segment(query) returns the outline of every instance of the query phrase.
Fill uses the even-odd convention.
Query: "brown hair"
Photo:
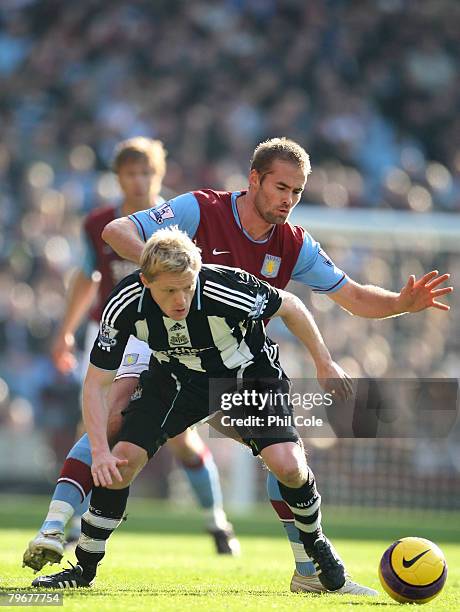
[[[135,161],[146,161],[161,181],[166,173],[166,157],[167,153],[161,140],[156,140],[143,137],[136,137],[120,142],[116,147],[112,164],[112,168],[115,173],[119,172],[121,166],[128,162]]]
[[[260,174],[264,174],[270,171],[273,161],[278,160],[289,162],[294,164],[300,168],[304,173],[306,178],[311,172],[311,167],[309,155],[304,148],[294,141],[282,136],[281,138],[273,138],[258,144],[254,151],[251,161],[250,170],[254,169]]]

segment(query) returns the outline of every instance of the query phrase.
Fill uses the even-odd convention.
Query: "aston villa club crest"
[[[261,270],[262,275],[268,278],[274,278],[278,275],[281,263],[281,258],[270,254],[266,254],[263,263]]]
[[[135,353],[130,353],[132,354],[126,354],[123,361],[123,366],[131,366],[136,364],[139,358],[139,354]]]

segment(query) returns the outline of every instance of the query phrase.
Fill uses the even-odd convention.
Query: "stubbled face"
[[[195,292],[198,273],[189,271],[184,273],[162,272],[157,275],[152,282],[148,282],[142,274],[141,279],[144,285],[149,289],[153,299],[167,317],[177,321],[185,319],[189,313],[192,300]]]
[[[139,201],[140,204],[144,204],[145,200],[154,195],[155,188],[154,187],[157,181],[156,175],[147,161],[129,161],[124,163],[118,170],[118,178],[121,189],[126,199],[132,202]]]
[[[299,202],[306,183],[306,177],[303,171],[296,165],[290,162],[275,160],[267,173],[259,174],[255,169],[250,172],[250,187],[255,194],[254,201],[255,207],[260,216],[269,224],[283,224],[287,221],[291,211]]]

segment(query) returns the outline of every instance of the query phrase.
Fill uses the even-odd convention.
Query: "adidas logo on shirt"
[[[180,331],[184,329],[185,326],[180,322],[178,322],[172,327],[171,327],[169,331],[172,332]]]
[[[191,342],[186,322],[176,322],[171,319],[164,317],[165,327],[167,328],[168,336],[168,342],[171,347],[185,346],[192,347]]]

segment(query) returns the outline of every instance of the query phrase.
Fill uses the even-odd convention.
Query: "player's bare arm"
[[[125,465],[127,461],[116,457],[111,453],[107,437],[108,410],[106,405],[105,396],[117,372],[99,369],[90,363],[83,387],[83,418],[90,441],[93,460],[91,470],[95,486],[101,486],[105,487],[112,484],[113,477],[121,483],[122,477],[117,466]]]
[[[122,217],[113,221],[106,225],[102,233],[103,240],[110,245],[115,252],[121,257],[133,262],[138,263],[145,244],[140,238],[136,229],[135,223],[127,217]]]
[[[76,367],[76,360],[74,354],[74,333],[87,313],[96,296],[99,283],[92,278],[88,278],[80,268],[72,280],[66,305],[64,316],[61,324],[57,332],[51,348],[51,353],[53,361],[57,369],[65,374]]]
[[[439,298],[452,292],[453,286],[439,287],[451,278],[449,274],[440,274],[436,269],[426,274],[417,280],[414,275],[410,276],[406,284],[399,293],[392,292],[377,286],[369,285],[362,285],[350,279],[348,283],[334,293],[327,296],[353,315],[369,318],[384,318],[398,316],[402,314],[419,312],[428,308],[433,308],[444,311],[450,310],[450,306],[438,300]]]
[[[340,399],[346,399],[352,393],[352,385],[350,377],[338,364],[334,362],[318,328],[311,314],[299,298],[289,292],[278,290],[282,298],[282,305],[274,316],[280,316],[287,327],[300,341],[308,350],[312,356],[316,367],[318,381],[325,390],[335,390]]]

